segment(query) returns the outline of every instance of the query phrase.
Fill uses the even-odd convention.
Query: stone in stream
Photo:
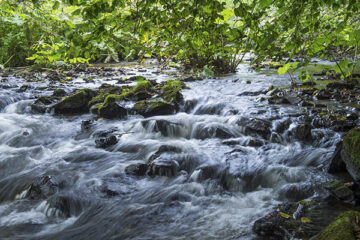
[[[341,157],[345,164],[346,164],[346,168],[347,170],[350,174],[356,181],[360,180],[360,127],[358,127],[351,130],[344,136],[343,140],[343,144],[341,152]]]
[[[354,203],[355,199],[355,194],[353,190],[350,188],[354,188],[356,186],[352,183],[343,183],[339,181],[333,181],[331,182],[330,182],[325,185],[325,189],[327,189],[330,193],[333,196],[337,199],[348,203]]]
[[[177,161],[164,158],[157,158],[157,159],[153,161],[150,163],[149,176],[160,176],[173,177],[177,175],[178,171],[179,164]]]
[[[53,108],[56,114],[77,113],[85,113],[89,111],[89,109],[88,104],[91,99],[96,96],[96,92],[90,89],[82,89],[71,95],[63,98],[62,100],[54,105]]]
[[[222,126],[208,126],[200,130],[197,135],[197,138],[202,139],[211,138],[215,138],[226,139],[235,137],[235,135],[230,131],[224,127]]]
[[[321,90],[315,94],[315,97],[319,100],[327,100],[331,98],[331,94],[328,90],[324,89]]]
[[[301,141],[308,141],[312,140],[311,130],[312,128],[310,123],[302,123],[295,127],[292,132],[295,138]]]
[[[97,149],[98,148],[107,148],[107,147],[115,145],[118,141],[117,137],[113,135],[108,137],[97,139],[95,141]]]
[[[341,153],[343,142],[341,141],[337,143],[336,148],[332,156],[329,161],[329,165],[328,172],[330,173],[334,173],[345,172],[346,170],[346,166],[341,157]]]
[[[57,90],[56,88],[53,92],[52,96],[61,97],[66,96],[66,91],[64,89],[58,88]]]
[[[244,132],[246,135],[257,136],[261,136],[266,139],[270,137],[272,125],[270,121],[265,120],[256,118],[241,118],[235,123],[238,125],[244,128]]]
[[[31,104],[31,109],[36,113],[45,113],[48,109],[50,105],[55,103],[56,102],[61,99],[61,97],[52,95],[54,96],[41,96],[34,101],[35,102]]]
[[[145,120],[141,121],[141,124],[145,129],[150,130],[155,132],[159,132],[164,136],[168,136],[172,133],[175,133],[176,128],[180,126],[182,126],[182,124],[173,122],[167,120],[159,119],[152,120],[154,119],[150,120]],[[151,128],[151,129],[148,128],[152,127]]]
[[[182,152],[182,149],[174,146],[168,145],[163,145],[159,147],[157,151],[148,158],[148,160],[149,162],[154,160],[158,158],[161,154],[166,153],[178,153]]]
[[[326,88],[329,89],[333,89],[342,90],[344,89],[351,90],[355,88],[355,84],[351,83],[335,82],[331,83],[330,83],[326,85]]]
[[[45,176],[33,182],[29,187],[25,196],[27,198],[32,199],[36,199],[45,198],[50,196],[57,192],[59,185],[51,176]]]
[[[143,101],[139,101],[134,105],[133,109],[136,113],[141,115],[145,117],[150,117],[160,115],[170,115],[175,113],[176,111],[176,107],[172,104],[169,103],[165,101],[159,101],[141,100]]]
[[[51,214],[54,216],[59,216],[67,218],[81,214],[83,208],[82,205],[83,205],[82,201],[78,199],[75,195],[67,196],[69,195],[53,195],[47,201],[49,205],[49,209],[47,210],[47,214]],[[53,210],[55,211],[50,211]]]
[[[109,119],[122,119],[127,117],[127,109],[126,109],[118,104],[118,101],[120,96],[111,94],[107,96],[106,97],[103,103],[97,104],[91,108],[91,112],[100,116],[101,117]]]
[[[126,167],[125,169],[125,173],[129,175],[141,176],[145,176],[147,172],[148,168],[148,165],[143,163],[139,163],[135,164],[132,164]]]

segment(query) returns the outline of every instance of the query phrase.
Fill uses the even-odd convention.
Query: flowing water
[[[62,239],[67,240],[120,239],[252,239],[252,223],[282,202],[293,201],[325,195],[320,185],[332,178],[322,168],[331,155],[341,135],[328,129],[312,129],[313,141],[306,143],[296,140],[291,132],[301,120],[304,109],[292,106],[269,105],[266,101],[258,101],[264,94],[253,96],[252,92],[263,91],[271,85],[284,86],[288,84],[288,78],[271,71],[253,72],[245,65],[241,65],[237,73],[219,78],[185,83],[190,87],[182,92],[187,103],[177,115],[153,117],[146,119],[140,116],[132,116],[125,120],[98,120],[87,130],[81,129],[82,121],[93,118],[91,114],[72,116],[55,116],[51,114],[33,114],[30,107],[34,96],[53,93],[45,87],[48,83],[31,83],[33,87],[26,92],[18,92],[19,87],[25,83],[21,78],[11,77],[0,92],[0,239]],[[146,161],[162,146],[172,146],[177,150],[160,154],[162,158],[171,159],[177,168],[176,176],[137,177],[125,174],[125,166]],[[117,144],[107,149],[96,148],[94,139],[109,129],[120,138]],[[80,77],[73,83],[64,86],[67,91],[77,88],[100,86],[103,82],[115,83],[117,79],[93,76],[95,82],[85,83]],[[245,124],[253,118],[269,120],[271,132],[249,131]],[[41,181],[48,187],[42,193],[29,198],[30,184]],[[140,74],[161,81],[171,78],[167,74],[153,75],[150,67]],[[289,121],[289,127],[280,133],[277,129],[285,120]]]

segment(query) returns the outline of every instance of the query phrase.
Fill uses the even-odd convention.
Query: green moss
[[[360,165],[360,128],[356,128],[351,130],[345,135],[343,142],[343,146],[344,150],[348,153],[355,164]]]
[[[90,100],[92,101],[89,101],[88,106],[91,106],[95,104],[104,102],[105,98],[110,94],[108,93],[101,93],[95,97]]]
[[[360,217],[360,212],[352,211],[348,211],[338,216],[336,220],[331,223],[328,227],[317,236],[314,238],[317,240],[330,240],[328,239],[335,240],[355,240],[357,239],[355,235],[354,228],[354,224],[356,224],[356,217]]]
[[[164,101],[153,101],[141,100],[143,101],[139,101],[134,105],[133,109],[137,111],[144,111],[154,109],[161,106],[170,104]]]
[[[178,80],[168,80],[163,86],[161,89],[161,93],[160,95],[164,100],[168,102],[172,102],[179,101],[182,96],[181,94],[181,90],[187,87],[186,86],[183,82],[182,82]]]

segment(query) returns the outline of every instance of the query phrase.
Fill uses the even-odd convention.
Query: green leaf
[[[287,73],[287,72],[290,68],[291,64],[290,66],[290,63],[285,64],[282,68],[281,66],[278,70],[278,74],[280,75],[284,75],[283,74]]]
[[[54,5],[53,6],[53,10],[57,10],[58,9],[60,5],[59,1],[55,1]]]

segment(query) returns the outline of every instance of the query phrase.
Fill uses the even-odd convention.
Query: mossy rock
[[[318,235],[313,239],[316,240],[355,240],[359,239],[360,227],[357,218],[359,218],[360,216],[360,212],[354,211],[347,211],[342,214],[334,221],[324,230]]]
[[[122,119],[126,117],[127,115],[127,109],[126,109],[118,104],[117,101],[121,101],[122,97],[121,95],[117,95],[109,94],[105,99],[103,103],[101,104],[97,104],[93,107],[91,108],[91,112],[105,118],[110,119]]]
[[[53,107],[56,113],[60,114],[65,113],[83,113],[88,112],[89,109],[88,104],[91,99],[97,95],[97,94],[94,90],[88,89],[82,89],[71,95],[63,98],[60,102],[56,103]]]
[[[66,91],[64,89],[58,88],[60,89],[56,89],[53,91],[53,95],[52,96],[58,97],[62,97],[66,95]]]
[[[135,86],[129,89],[125,89],[121,95],[122,95],[122,98],[126,100],[137,101],[145,100],[151,98],[153,95],[154,90],[153,89],[152,90],[153,86],[149,81],[139,81]]]
[[[142,81],[146,81],[146,78],[142,76],[133,76],[131,77],[126,79],[126,80],[133,81],[141,82]]]
[[[360,127],[351,130],[346,134],[343,140],[343,145],[341,153],[341,156],[346,165],[346,169],[355,180],[360,180]]]
[[[149,117],[159,115],[169,115],[174,114],[176,110],[175,106],[165,101],[155,101],[141,100],[143,101],[139,101],[134,105],[133,110],[137,113],[145,117]]]
[[[160,93],[160,97],[161,97],[166,101],[172,103],[178,103],[183,101],[183,96],[180,91],[186,88],[186,86],[182,81],[176,80],[168,80],[161,88]]]
[[[114,95],[118,95],[122,94],[124,88],[117,86],[104,83],[99,88],[99,94],[91,99],[88,104],[89,107],[99,103],[103,103],[105,101],[106,97],[112,94]]]

